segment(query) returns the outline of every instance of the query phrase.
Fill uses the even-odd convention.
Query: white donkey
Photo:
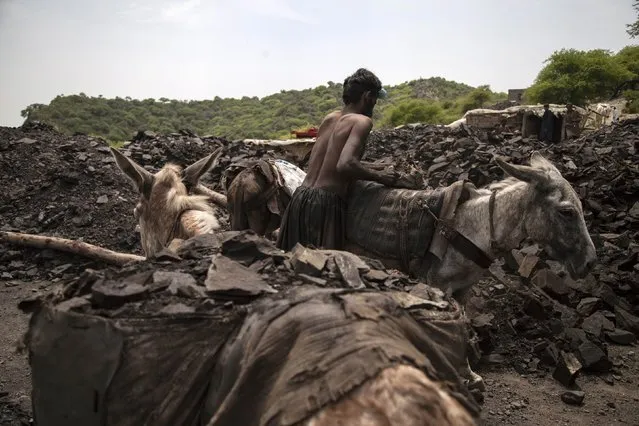
[[[147,257],[152,257],[164,248],[173,247],[180,242],[196,235],[220,230],[218,218],[220,206],[214,203],[226,205],[226,197],[205,188],[199,183],[199,179],[216,164],[223,149],[218,148],[215,152],[184,169],[174,164],[167,164],[154,175],[115,149],[110,148],[120,170],[132,181],[140,196],[139,200],[134,210],[134,216],[138,221],[140,229],[142,247]],[[205,195],[196,195],[192,193],[207,194]]]

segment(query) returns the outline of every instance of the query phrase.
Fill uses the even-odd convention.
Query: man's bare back
[[[368,117],[361,114],[336,111],[326,116],[319,129],[317,138],[310,157],[306,177],[302,185],[313,188],[320,188],[336,193],[342,197],[346,197],[350,185],[354,180],[361,179],[379,182],[386,185],[393,186],[398,182],[399,174],[392,172],[384,172],[368,163],[361,162],[368,136],[373,125],[372,120]]]
[[[337,161],[334,159],[335,155],[339,156],[341,152],[341,146],[338,151],[335,144],[334,131],[343,114],[342,111],[336,111],[327,115],[321,124],[318,130],[318,136],[312,150],[307,169],[307,173],[302,185],[314,188],[321,188],[336,192],[343,196],[338,184],[335,183],[337,173],[336,168]]]

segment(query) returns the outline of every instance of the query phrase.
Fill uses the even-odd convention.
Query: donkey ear
[[[541,155],[538,151],[533,151],[531,155],[530,162],[531,166],[538,169],[555,173],[560,174],[559,170],[554,166],[554,164]]]
[[[506,162],[498,157],[496,157],[495,161],[501,169],[509,175],[520,180],[530,183],[544,183],[548,180],[543,171],[529,166],[521,165],[514,165]]]
[[[210,169],[216,165],[218,160],[222,153],[222,147],[221,147],[205,158],[199,160],[186,168],[183,172],[184,180],[195,186],[198,182],[201,177]]]
[[[114,148],[110,147],[110,150],[116,161],[116,163],[119,168],[134,184],[139,193],[143,195],[145,198],[149,198],[151,189],[153,182],[153,175],[145,169],[130,159]]]

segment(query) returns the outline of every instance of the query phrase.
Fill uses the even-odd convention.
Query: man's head
[[[548,110],[549,108],[549,104],[544,104],[543,106],[545,110]]]
[[[386,92],[382,87],[381,82],[377,76],[367,69],[360,68],[353,74],[345,79],[342,98],[346,106],[353,106],[357,112],[371,117],[378,98],[385,98]]]

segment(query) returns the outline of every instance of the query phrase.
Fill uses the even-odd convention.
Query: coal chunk
[[[266,293],[276,293],[276,291],[255,272],[239,263],[221,255],[217,255],[211,265],[208,272],[205,283],[207,294],[212,297],[238,297],[247,296],[251,297]]]
[[[583,391],[571,390],[564,392],[561,396],[561,400],[567,404],[572,405],[582,405],[585,397],[585,393]]]
[[[578,349],[579,358],[583,366],[584,370],[588,370],[600,372],[604,372],[609,371],[612,367],[612,363],[602,349],[590,341],[588,341],[581,344]]]
[[[612,342],[622,345],[630,345],[636,342],[636,336],[632,333],[628,331],[621,329],[616,329],[612,331],[606,331],[604,336]]]
[[[116,307],[125,303],[143,299],[146,295],[148,291],[148,287],[140,284],[123,281],[103,280],[95,283],[92,288],[92,297],[96,304],[102,307]]]
[[[581,369],[582,365],[575,355],[569,352],[565,352],[561,351],[559,355],[557,366],[553,373],[553,378],[563,384],[564,386],[569,387],[573,385],[577,376]]]
[[[576,309],[579,314],[583,316],[588,316],[592,314],[597,308],[601,300],[596,297],[587,297],[582,299],[577,306]]]
[[[301,274],[305,274],[317,277],[321,276],[322,271],[326,265],[329,257],[317,250],[313,250],[305,247],[298,243],[293,248],[291,251],[293,255],[291,262],[296,273]]]
[[[602,337],[604,331],[614,331],[615,328],[613,323],[609,320],[600,312],[597,312],[584,319],[582,325],[582,329],[588,333],[598,338]]]

